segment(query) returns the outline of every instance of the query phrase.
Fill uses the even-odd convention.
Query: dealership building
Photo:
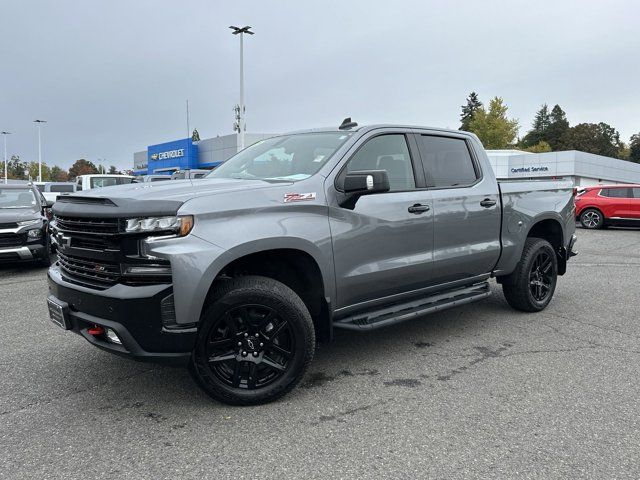
[[[134,175],[161,174],[169,174],[177,170],[192,169],[213,169],[239,151],[238,134],[228,135],[205,139],[195,142],[188,138],[148,146],[146,150],[134,153]],[[245,133],[245,145],[250,145],[260,140],[273,136],[273,134],[265,134]]]
[[[640,164],[579,151],[565,151],[541,153],[533,153],[516,150],[488,150],[487,155],[498,179],[519,180],[533,179],[538,180],[567,180],[572,182],[574,186],[588,186],[602,184],[633,183],[640,184]]]
[[[516,150],[487,150],[488,157],[498,179],[507,180],[562,180],[571,181],[574,186],[586,186],[602,184],[631,183],[640,184],[640,164],[578,151],[565,151],[542,153],[533,153]],[[134,153],[134,175],[159,174],[169,174],[176,170],[191,169],[213,169],[239,151],[238,134],[231,134],[193,142],[191,137],[149,146],[146,150]],[[246,133],[245,138],[245,145],[250,145],[275,134],[266,134]]]

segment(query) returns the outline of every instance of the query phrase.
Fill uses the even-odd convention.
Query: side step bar
[[[468,287],[451,290],[415,300],[349,316],[333,322],[333,327],[354,330],[370,330],[402,322],[416,317],[468,303],[488,297],[491,293],[489,283],[485,281]]]

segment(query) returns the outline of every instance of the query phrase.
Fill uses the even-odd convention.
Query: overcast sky
[[[233,106],[238,100],[239,39],[231,34],[228,25],[252,25],[256,36],[245,38],[245,76],[248,132],[266,133],[337,124],[348,115],[361,124],[393,122],[457,128],[461,105],[470,91],[475,90],[486,104],[492,96],[502,96],[525,134],[540,103],[561,104],[572,123],[605,121],[618,129],[625,140],[640,129],[640,29],[640,2],[579,0],[529,1],[321,1],[103,0],[68,1],[0,0],[0,130],[12,131],[8,151],[26,160],[37,160],[37,133],[32,121],[37,118],[48,120],[43,130],[44,161],[68,168],[77,158],[106,158],[106,164],[131,169],[134,150],[186,136],[185,100],[190,99],[191,127],[198,127],[202,138],[232,133]]]

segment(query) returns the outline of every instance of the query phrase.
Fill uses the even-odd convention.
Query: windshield
[[[321,132],[275,137],[261,141],[247,148],[231,158],[207,176],[210,178],[256,179],[278,181],[294,181],[306,179],[317,172],[335,152],[352,134],[347,132]]]
[[[35,196],[30,188],[18,189],[4,189],[0,188],[0,209],[22,209],[26,208],[35,209],[37,204]]]

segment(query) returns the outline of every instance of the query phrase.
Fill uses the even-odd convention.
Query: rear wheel
[[[235,405],[260,404],[275,400],[290,391],[301,380],[313,357],[315,345],[315,337],[312,319],[302,300],[287,286],[270,278],[254,276],[247,276],[221,282],[214,293],[212,304],[203,316],[195,349],[192,356],[190,371],[198,383],[210,396],[224,403]]]
[[[556,288],[558,267],[556,254],[550,243],[544,239],[534,238],[527,238],[521,259],[514,272],[502,281],[504,295],[508,303],[515,309],[528,312],[535,312],[543,310],[550,302]]]
[[[604,222],[604,215],[599,210],[591,208],[583,211],[580,216],[580,221],[582,226],[587,229],[599,229],[603,228]]]

